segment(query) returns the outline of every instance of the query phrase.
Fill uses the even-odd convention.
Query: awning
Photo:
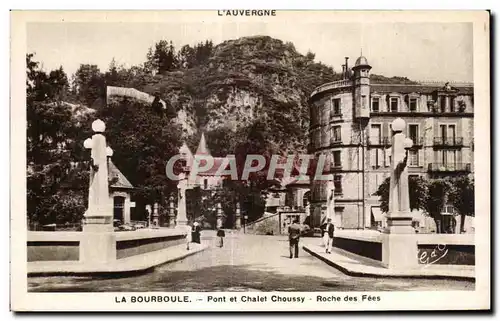
[[[371,210],[371,212],[374,218],[374,221],[378,222],[383,220],[384,215],[383,214],[380,208],[381,207],[372,207]]]

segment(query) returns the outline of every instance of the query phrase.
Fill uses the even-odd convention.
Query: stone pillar
[[[108,177],[107,150],[106,139],[102,133],[105,131],[105,124],[101,120],[97,120],[92,123],[92,128],[95,134],[84,142],[85,148],[91,149],[91,155],[92,161],[90,172],[90,180],[88,196],[88,208],[84,215],[83,222],[83,231],[80,242],[79,251],[79,261],[86,265],[98,266],[116,260],[116,239],[114,233],[113,221],[112,200],[109,195]]]
[[[447,96],[442,97],[445,99],[445,111],[448,112],[450,111],[450,98],[451,97]]]
[[[187,178],[185,174],[181,172],[180,179],[178,185],[178,199],[177,216],[177,220],[176,225],[179,226],[186,226],[188,222],[187,216],[186,201]]]
[[[235,220],[235,229],[241,229],[241,220],[240,203],[238,202],[236,203]]]
[[[103,133],[105,129],[105,124],[101,120],[97,120],[92,123],[92,128],[95,133],[91,139],[87,139],[84,143],[85,147],[91,149],[91,161],[90,180],[88,198],[88,208],[84,215],[83,224],[83,232],[114,232],[112,205],[109,195],[108,178],[107,154],[106,150],[107,146]]]
[[[399,118],[394,121],[392,126],[395,133],[392,138],[392,154],[389,199],[389,211],[387,217],[387,225],[386,234],[382,238],[382,262],[384,266],[394,269],[406,269],[414,267],[418,264],[417,258],[418,250],[414,229],[411,224],[412,220],[409,203],[408,169],[406,165],[407,159],[407,143],[406,138],[402,132],[405,126],[405,122]]]
[[[222,228],[223,222],[222,223],[223,215],[222,208],[220,203],[221,202],[217,203],[216,210],[217,224],[217,229],[218,229]]]
[[[154,228],[158,228],[159,226],[159,208],[158,203],[154,203],[154,206],[152,216],[152,227]]]
[[[408,169],[406,165],[406,152],[404,145],[405,136],[400,132],[396,132],[392,138],[392,151],[391,172],[389,198],[389,211],[387,216],[388,232],[391,233],[415,233],[411,225],[412,219],[409,203]]]
[[[169,227],[172,228],[176,226],[175,221],[176,217],[174,204],[174,200],[173,196],[170,196],[169,199],[168,217],[169,219]]]

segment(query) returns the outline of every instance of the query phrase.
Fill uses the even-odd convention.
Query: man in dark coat
[[[289,236],[290,258],[290,259],[293,257],[298,258],[299,245],[299,241],[301,233],[301,227],[300,227],[298,219],[295,219],[293,223],[289,226],[288,230]]]
[[[330,217],[329,219],[328,217],[327,222],[324,228],[324,233],[325,233],[323,238],[325,243],[326,253],[331,253],[331,249],[333,241],[334,233],[334,226]]]

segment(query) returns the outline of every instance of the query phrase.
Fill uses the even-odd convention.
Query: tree
[[[166,175],[166,170],[165,166],[170,158],[177,154],[180,146],[181,128],[165,117],[154,112],[149,104],[134,102],[125,99],[115,102],[111,107],[99,111],[96,116],[106,122],[106,137],[109,145],[114,151],[113,158],[117,166],[137,189],[135,195],[139,203],[148,204],[158,203],[164,204],[172,192],[176,192],[177,181],[171,181]]]
[[[426,209],[426,204],[428,196],[428,181],[421,177],[409,177],[409,184],[410,210],[422,210]],[[378,188],[374,195],[380,196],[381,206],[381,210],[384,212],[388,212],[389,208],[388,203],[389,199],[390,177],[387,177],[384,181]]]
[[[449,180],[443,179],[434,179],[429,182],[428,187],[428,196],[425,205],[425,209],[429,215],[433,218],[436,224],[437,233],[443,233],[446,229],[443,223],[443,218],[441,213],[444,207],[447,202],[447,196],[451,189],[451,185]]]
[[[149,70],[154,71],[160,74],[164,74],[168,72],[173,70],[178,69],[179,65],[178,57],[175,51],[172,41],[168,42],[167,40],[161,40],[155,44],[154,49],[150,48],[147,55],[147,60],[145,64]]]
[[[78,100],[89,107],[93,107],[95,102],[99,99],[103,100],[106,94],[105,81],[104,75],[100,71],[97,65],[85,64],[81,64],[75,73],[75,83],[77,94]]]
[[[60,100],[68,86],[67,78],[62,68],[51,71],[48,75],[38,68],[38,62],[33,61],[33,54],[27,54],[27,61],[27,179],[27,206],[28,218],[33,222],[37,222],[41,224],[53,223],[76,222],[80,219],[84,211],[84,190],[86,186],[82,178],[89,173],[83,170],[74,168],[73,164],[82,159],[77,156],[83,155],[80,136],[86,132],[80,127],[85,121],[74,117],[71,108]]]
[[[453,205],[455,209],[460,215],[460,233],[464,232],[464,228],[465,216],[474,216],[474,203],[475,199],[474,190],[474,179],[467,176],[460,176],[453,179],[451,189],[448,196],[448,202]]]

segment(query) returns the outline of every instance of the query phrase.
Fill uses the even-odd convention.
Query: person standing
[[[217,246],[221,248],[223,247],[223,240],[225,236],[225,232],[222,228],[217,231],[217,237],[218,239]]]
[[[330,217],[329,219],[328,217],[326,225],[324,229],[324,234],[323,238],[325,246],[325,249],[326,253],[331,253],[331,247],[333,242],[334,232],[334,226]]]
[[[194,222],[193,224],[192,233],[192,242],[200,244],[201,243],[200,236],[201,227],[200,227],[198,222]]]
[[[188,225],[186,225],[186,242],[187,248],[186,248],[189,252],[190,248],[190,244],[192,241],[192,227]]]
[[[293,222],[288,228],[289,240],[290,255],[290,259],[294,258],[292,257],[298,258],[299,244],[301,229],[298,219],[296,217]]]

